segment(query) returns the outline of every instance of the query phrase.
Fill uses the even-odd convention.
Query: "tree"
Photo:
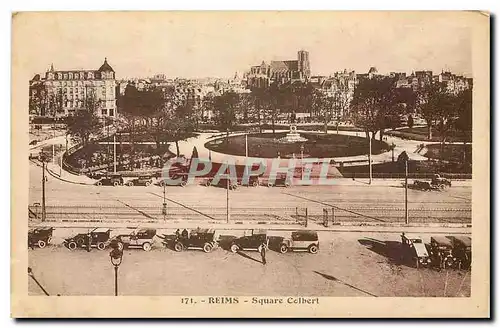
[[[222,131],[227,131],[227,137],[229,136],[229,131],[233,129],[236,124],[237,120],[237,113],[240,108],[239,103],[239,95],[236,93],[231,91],[215,97],[214,102],[214,109],[215,107],[214,118],[216,123]]]
[[[67,127],[68,133],[73,140],[86,146],[89,142],[92,135],[100,135],[102,126],[100,120],[97,116],[94,111],[86,110],[80,110],[76,112],[76,114],[68,117],[67,122]]]
[[[408,117],[407,121],[407,125],[410,129],[413,128],[414,124],[414,120],[412,115],[410,114]]]
[[[462,135],[463,141],[463,163],[467,163],[467,155],[466,144],[469,139],[471,142],[470,137],[473,129],[472,124],[473,115],[472,112],[472,89],[468,89],[458,94],[456,98],[456,107],[458,114],[453,123],[456,130],[460,131]]]
[[[426,121],[428,129],[428,140],[432,140],[432,129],[439,121],[443,122],[442,115],[443,117],[443,108],[447,107],[447,103],[449,100],[446,90],[446,84],[437,82],[427,84],[417,92],[417,105],[423,117]]]
[[[312,97],[312,107],[315,113],[317,113],[317,117],[318,117],[323,121],[324,125],[324,133],[326,134],[328,131],[328,123],[332,120],[335,115],[334,113],[335,107],[334,103],[335,101],[333,97],[328,97],[322,92],[318,90],[315,90]]]
[[[372,133],[372,139],[377,131],[380,131],[380,139],[382,139],[384,129],[393,126],[401,120],[404,108],[399,101],[394,85],[394,79],[389,77],[379,77],[370,79],[362,79],[355,89],[353,99],[351,103],[351,116],[355,125],[363,129],[368,137],[370,132]]]

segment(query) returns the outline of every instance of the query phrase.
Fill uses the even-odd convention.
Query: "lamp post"
[[[42,222],[45,222],[46,216],[46,210],[45,191],[45,184],[46,180],[45,171],[45,165],[46,157],[45,153],[41,152],[40,155],[40,159],[42,163]]]
[[[166,220],[167,209],[166,196],[166,181],[164,180],[162,184],[163,184],[163,202],[162,213],[164,221]]]
[[[304,166],[303,162],[304,154],[304,144],[302,143],[300,147],[301,155],[301,180],[303,177],[303,172],[304,174],[303,170]]]
[[[394,150],[396,146],[393,141],[391,145],[392,157],[392,162],[394,162]]]
[[[230,221],[230,203],[229,196],[230,182],[230,178],[229,175],[226,179],[226,223],[229,223]]]
[[[123,250],[119,249],[118,243],[115,239],[111,244],[112,249],[110,253],[110,260],[112,264],[114,267],[115,289],[115,296],[118,296],[118,268],[122,262],[123,254]]]
[[[372,162],[371,158],[372,150],[372,142],[371,137],[368,131],[369,145],[369,152],[368,156],[369,166],[369,183],[371,186],[372,182]]]

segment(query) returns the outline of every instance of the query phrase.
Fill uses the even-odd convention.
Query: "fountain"
[[[303,142],[307,141],[307,139],[300,136],[300,135],[297,131],[297,127],[295,124],[291,124],[290,127],[290,131],[286,136],[279,139],[277,140],[280,142],[292,143],[297,142]]]

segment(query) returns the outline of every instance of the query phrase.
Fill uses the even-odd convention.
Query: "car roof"
[[[267,230],[263,229],[253,229],[252,232],[252,234],[256,235],[261,234],[267,234]]]
[[[443,236],[432,236],[431,239],[440,244],[444,244],[452,246],[451,245],[451,241],[447,238]]]
[[[449,237],[459,241],[465,245],[466,246],[471,246],[471,237],[467,236],[453,236]]]
[[[99,232],[97,233],[102,232],[107,232],[111,230],[108,228],[94,228],[96,229],[92,230],[92,232]]]
[[[408,239],[412,240],[417,239],[423,240],[422,239],[420,236],[416,235],[408,234],[403,235]]]

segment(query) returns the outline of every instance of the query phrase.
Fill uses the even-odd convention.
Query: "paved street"
[[[261,265],[259,253],[250,251],[235,253],[220,249],[207,254],[194,250],[178,253],[155,243],[152,251],[146,252],[139,249],[126,250],[119,271],[119,295],[200,295],[224,295],[247,296],[255,295],[346,296],[356,297],[389,296],[416,296],[453,297],[470,295],[470,272],[453,270],[439,272],[430,268],[416,269],[410,264],[399,260],[400,237],[398,233],[359,233],[343,232],[339,233],[320,232],[320,250],[318,254],[298,253],[281,254],[271,250],[267,252],[267,266]],[[89,253],[84,250],[71,251],[62,246],[50,246],[44,249],[29,250],[29,263],[36,277],[49,294],[74,295],[114,295],[114,272],[109,257],[109,250],[99,251],[94,249]],[[40,288],[30,278],[29,289],[30,295],[42,295]],[[422,234],[424,241],[429,242],[430,234]]]
[[[404,187],[393,183],[389,186],[375,180],[374,185],[368,186],[365,181],[353,181],[349,179],[339,179],[337,184],[330,186],[294,186],[290,188],[242,187],[230,193],[230,203],[232,218],[244,217],[252,217],[258,220],[273,217],[280,219],[286,219],[296,214],[296,208],[299,208],[299,215],[303,215],[306,207],[311,220],[321,220],[323,208],[335,208],[336,218],[341,221],[386,222],[404,222]],[[49,175],[46,185],[46,199],[48,218],[61,219],[89,218],[94,219],[98,217],[141,219],[162,219],[161,210],[163,200],[163,188],[155,186],[143,187],[127,187],[91,186],[66,183]],[[471,185],[457,181],[452,187],[444,191],[427,192],[416,190],[408,190],[410,222],[471,223]],[[180,218],[212,220],[226,220],[226,189],[191,185],[186,187],[166,187],[168,218]],[[41,168],[30,163],[30,204],[41,201]]]

